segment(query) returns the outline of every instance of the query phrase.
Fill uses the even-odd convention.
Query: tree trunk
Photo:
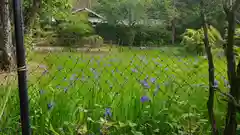
[[[235,27],[235,15],[234,11],[230,10],[227,14],[228,28],[228,34],[226,50],[227,61],[228,75],[228,76],[230,83],[231,88],[230,89],[230,94],[234,97],[236,101],[240,101],[239,100],[236,78],[236,65],[233,50],[234,41]],[[236,135],[237,122],[236,119],[236,109],[235,105],[231,102],[228,103],[228,107],[227,114],[225,124],[224,135]]]
[[[209,120],[211,124],[212,130],[212,135],[218,135],[218,131],[216,126],[216,122],[213,109],[214,107],[214,82],[215,78],[214,73],[214,67],[213,58],[210,45],[209,44],[208,33],[208,29],[205,17],[204,9],[204,5],[203,0],[201,0],[201,14],[202,22],[204,33],[204,39],[205,49],[207,56],[208,60],[208,64],[209,80],[209,95],[207,104],[209,117]]]
[[[175,39],[176,39],[176,22],[175,21],[176,21],[176,18],[175,17],[172,18],[172,20],[171,20],[171,28],[172,28],[172,44],[175,44]],[[173,4],[172,6],[173,6],[174,11],[177,11],[175,10],[176,9],[176,3],[175,0],[172,1],[174,3],[172,3]],[[175,16],[175,15],[174,15]]]
[[[0,70],[9,71],[14,68],[14,61],[15,55],[14,50],[15,50],[12,43],[11,23],[10,20],[10,12],[9,8],[10,4],[9,5],[9,0],[1,0],[0,3],[0,20],[1,24],[0,33]]]
[[[176,34],[175,20],[174,18],[171,22],[172,32],[172,44],[175,44]]]
[[[31,28],[34,23],[35,20],[37,16],[37,14],[41,9],[42,0],[33,0],[33,2],[31,6],[27,9],[25,18],[24,19],[24,31],[26,34],[29,33]]]

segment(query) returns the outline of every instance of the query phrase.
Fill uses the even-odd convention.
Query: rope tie
[[[19,66],[17,70],[20,71],[27,71],[26,66],[21,66],[20,68]]]

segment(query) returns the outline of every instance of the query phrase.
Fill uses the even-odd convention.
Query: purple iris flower
[[[146,80],[145,78],[143,81],[141,81],[142,86],[145,88],[150,88],[150,87],[147,81]]]
[[[48,72],[48,70],[46,69],[41,73],[44,75],[46,75]]]
[[[231,87],[228,81],[229,80],[224,79],[224,86],[228,88],[230,88]]]
[[[58,89],[62,86],[59,85],[57,85],[56,88]]]
[[[216,80],[214,80],[214,85],[213,86],[214,88],[218,88],[219,82]]]
[[[48,111],[49,110],[51,110],[54,106],[54,102],[51,102],[47,104]]]
[[[156,78],[151,78],[151,82],[154,83],[156,82]]]
[[[142,96],[140,100],[141,100],[142,103],[150,101],[149,97],[147,96]]]
[[[72,81],[74,81],[75,80],[76,74],[73,74],[70,79]]]
[[[95,72],[96,69],[94,68],[90,68],[90,71]]]
[[[132,69],[133,74],[134,73],[137,73],[139,71],[136,69]]]
[[[42,64],[38,66],[40,67],[38,68],[47,69],[47,66]]]
[[[41,90],[39,91],[40,95],[44,94],[44,90]]]
[[[65,89],[64,87],[64,91],[66,94],[68,90],[67,86]]]
[[[111,71],[113,75],[115,72],[114,70]]]
[[[111,108],[106,108],[105,111],[105,115],[104,113],[105,118],[108,117],[112,117],[112,115]]]

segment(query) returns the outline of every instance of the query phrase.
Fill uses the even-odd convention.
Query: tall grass
[[[29,88],[31,119],[33,135],[41,135],[50,134],[59,135],[94,134],[131,134],[135,135],[148,134],[164,135],[183,134],[209,134],[210,128],[208,121],[206,102],[207,102],[208,86],[208,73],[207,60],[203,57],[186,55],[174,48],[163,48],[152,50],[132,50],[124,49],[120,51],[114,50],[107,53],[92,54],[67,52],[45,54],[37,53],[32,57],[30,62],[38,63],[39,67],[31,73],[29,80]],[[3,116],[0,120],[0,129],[16,134],[20,131],[17,88],[11,88],[11,90],[0,90],[1,95],[0,100],[0,112],[4,112]],[[226,89],[224,85],[225,68],[224,59],[216,58],[217,73],[216,77],[219,83],[219,88]],[[220,101],[216,100],[216,112],[219,129],[223,125],[225,109],[225,103]],[[9,95],[11,95],[11,99],[9,102]]]

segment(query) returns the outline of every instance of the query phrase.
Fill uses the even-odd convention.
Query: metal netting
[[[208,94],[208,64],[205,56],[192,55],[185,53],[182,47],[175,46],[155,47],[125,47],[117,45],[104,45],[99,48],[83,48],[45,47],[38,47],[27,56],[28,74],[28,86],[30,106],[31,129],[33,134],[123,134],[206,134],[210,132],[210,127],[208,123],[207,106],[206,106]],[[19,116],[17,87],[15,86],[16,80],[12,77],[1,75],[4,79],[1,79],[1,107],[2,109],[0,126],[1,128],[1,134],[18,134],[20,130]],[[216,85],[223,88],[227,87],[226,80],[226,75],[225,58],[219,53],[214,53],[216,78]],[[216,100],[217,107],[216,114],[223,122],[222,113],[224,110],[222,101]]]

